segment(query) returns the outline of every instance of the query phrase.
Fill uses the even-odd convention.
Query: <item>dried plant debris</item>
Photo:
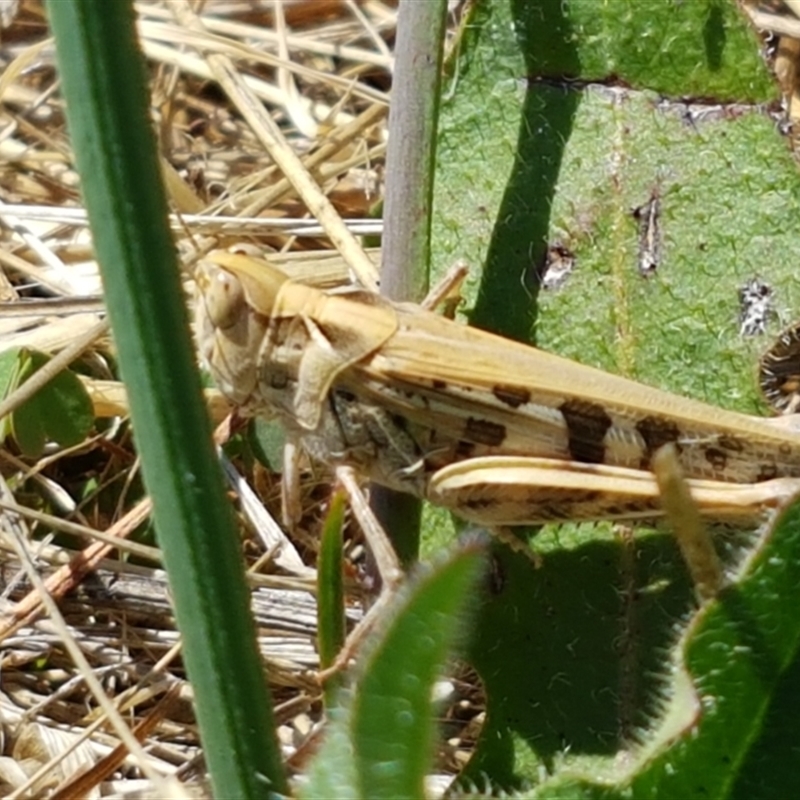
[[[662,258],[662,239],[660,218],[661,214],[661,201],[658,187],[653,187],[650,197],[645,203],[633,209],[632,214],[638,225],[639,237],[637,261],[638,274],[646,278],[654,275],[660,265]]]
[[[794,414],[800,409],[800,323],[796,322],[783,330],[760,360],[758,379],[762,394],[771,408],[779,414]]]
[[[560,240],[557,240],[548,246],[546,253],[544,266],[540,273],[540,281],[543,288],[549,290],[560,289],[565,283],[574,269],[576,260],[575,253]]]
[[[756,336],[765,334],[768,321],[775,313],[773,303],[773,290],[771,286],[759,278],[755,277],[747,281],[739,290],[740,316],[740,336]]]
[[[258,136],[211,80],[206,56],[215,52],[242,54],[236,62],[241,77],[271,112],[283,132],[336,209],[344,218],[365,218],[380,196],[395,12],[393,5],[374,1],[365,6],[287,1],[280,26],[269,3],[208,2],[202,7],[205,35],[187,31],[175,20],[167,3],[142,4],[139,8],[142,46],[153,68],[153,111],[173,210],[184,216],[178,242],[194,249],[206,243],[193,237],[215,235],[213,246],[226,246],[242,229],[229,218],[242,219],[249,242],[266,250],[307,250],[330,246],[318,226],[306,231],[282,230],[273,225],[308,215],[305,206],[265,152]],[[10,208],[0,209],[5,226],[3,263],[15,284],[66,294],[91,294],[99,291],[84,219],[50,219],[44,211],[80,210],[76,173],[72,170],[51,50],[32,51],[48,35],[40,4],[25,3],[4,35],[0,58],[6,84],[0,127],[4,132],[0,146],[0,200],[14,206],[16,220],[9,219]],[[86,273],[96,280],[89,288],[76,279]],[[16,221],[29,229],[28,241],[23,240]]]

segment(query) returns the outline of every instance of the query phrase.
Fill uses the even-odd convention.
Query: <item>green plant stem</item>
[[[391,299],[421,301],[429,289],[431,214],[442,57],[447,5],[446,0],[433,0],[423,3],[412,0],[401,0],[398,13],[396,57],[389,125],[390,135],[387,152],[387,176],[384,209],[385,220],[382,247],[381,293]]]
[[[390,136],[387,154],[387,174],[382,247],[381,293],[391,299],[421,301],[429,288],[430,240],[436,134],[441,81],[441,69],[447,5],[446,0],[431,0],[424,2],[401,0],[398,13],[396,57],[389,125]],[[389,534],[401,561],[405,566],[417,559],[421,506],[418,500],[382,487],[372,487],[372,508]]]
[[[333,494],[323,529],[318,560],[317,592],[318,612],[318,649],[321,669],[324,670],[332,666],[346,639],[346,627],[343,570],[343,542],[342,533],[346,496],[341,490]],[[326,706],[333,707],[338,689],[341,684],[340,676],[332,676],[325,684]]]

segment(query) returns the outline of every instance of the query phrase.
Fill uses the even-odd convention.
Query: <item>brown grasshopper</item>
[[[311,456],[334,466],[348,465],[367,478],[444,506],[463,518],[487,526],[534,524],[558,520],[631,520],[658,517],[662,512],[650,460],[663,445],[673,444],[700,512],[714,520],[752,519],[784,502],[800,488],[800,432],[779,422],[728,411],[637,383],[449,320],[411,304],[393,303],[366,291],[326,292],[295,282],[266,262],[218,251],[199,268],[196,325],[201,354],[222,392],[246,413],[276,417]]]

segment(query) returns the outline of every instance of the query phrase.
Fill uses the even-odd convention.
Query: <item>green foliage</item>
[[[40,457],[47,442],[54,442],[65,448],[78,444],[87,436],[94,423],[93,406],[85,387],[77,376],[69,370],[63,370],[49,381],[46,385],[14,411],[0,421],[0,440],[4,440],[11,434],[23,455],[33,458]],[[14,348],[0,353],[0,399],[4,399],[23,384],[38,370],[48,363],[49,357],[45,354],[25,348]]]
[[[636,797],[708,796],[713,797],[779,797],[796,785],[800,772],[791,742],[796,741],[796,704],[800,640],[800,621],[791,610],[800,596],[800,508],[796,505],[782,516],[773,529],[756,547],[738,581],[695,615],[677,647],[676,688],[667,708],[674,713],[655,729],[641,770],[632,781]],[[689,680],[682,681],[679,674],[685,669]]]
[[[762,105],[778,96],[759,54],[759,42],[732,2],[635,3],[630,0],[510,2],[485,2],[471,21],[453,98],[443,105],[435,204],[434,257],[438,272],[461,256],[472,264],[470,321],[581,361],[686,395],[754,414],[760,409],[753,364],[767,341],[740,337],[738,288],[757,275],[774,287],[778,314],[768,321],[768,332],[776,332],[800,302],[795,272],[800,250],[795,232],[800,206],[800,180],[785,143]],[[798,670],[792,645],[778,657],[761,624],[798,602],[782,577],[773,575],[783,594],[763,580],[744,581],[699,614],[675,543],[664,533],[637,529],[634,536],[599,525],[545,528],[533,543],[546,556],[542,570],[499,546],[494,553],[495,594],[481,604],[470,656],[485,682],[489,707],[486,728],[467,775],[479,786],[484,777],[507,789],[529,784],[535,796],[699,796],[705,761],[717,759],[705,785],[709,796],[746,796],[745,786],[761,796],[768,779],[776,797],[792,785],[792,759],[776,743],[791,733]],[[662,258],[656,273],[645,280],[637,270],[639,234],[632,212],[657,192],[661,200]],[[541,291],[533,275],[544,266],[546,246],[558,240],[575,254],[575,269],[561,289]],[[780,564],[799,557],[786,523],[756,551],[764,573],[772,569],[765,552],[776,545]],[[747,683],[746,673],[763,680],[745,716],[735,711]],[[730,565],[741,555],[743,542],[718,539]],[[426,512],[429,538],[441,538],[442,514]],[[671,669],[686,656],[683,686],[670,682]],[[714,676],[737,663],[744,673],[717,684]],[[761,605],[757,624],[740,621],[753,604]],[[604,86],[576,87],[561,79],[600,80]],[[706,627],[717,612],[737,623]],[[696,692],[704,698],[700,714],[689,713]],[[693,106],[677,102],[680,97],[705,98]],[[676,627],[687,631],[676,644]]]
[[[461,631],[467,597],[474,588],[483,564],[482,553],[474,546],[462,548],[432,568],[421,569],[381,615],[381,627],[361,653],[355,687],[341,693],[341,706],[331,719],[325,742],[310,771],[309,781],[300,796],[307,798],[383,798],[416,800],[425,796],[424,779],[430,769],[434,740],[432,694],[434,685]]]
[[[554,799],[562,797],[651,798],[703,797],[782,797],[796,784],[800,773],[793,750],[796,739],[800,623],[791,609],[800,596],[800,509],[796,506],[783,514],[773,530],[763,535],[733,584],[694,614],[673,650],[670,679],[662,685],[657,719],[638,734],[642,746],[626,760],[615,759],[558,772],[531,792],[519,796]]]
[[[671,96],[711,98],[715,101],[757,102],[775,98],[776,92],[760,57],[757,37],[734,3],[726,0],[667,0],[659,2],[572,0],[567,7],[555,0],[518,1],[513,4],[523,52],[538,74],[556,76],[570,73],[583,80],[614,81]]]

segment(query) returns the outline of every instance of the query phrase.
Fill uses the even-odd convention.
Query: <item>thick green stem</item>
[[[194,689],[198,721],[216,797],[265,797],[286,792],[268,692],[257,647],[235,526],[223,492],[222,478],[213,450],[207,413],[203,404],[174,249],[167,222],[167,209],[150,122],[144,63],[136,41],[132,5],[121,0],[52,0],[47,6],[54,34],[69,126],[103,280],[108,309],[130,405],[145,481],[153,501],[155,523],[169,576],[176,616],[183,638],[185,664]]]
[[[428,291],[429,281],[431,219],[436,136],[441,79],[441,68],[447,5],[446,0],[401,0],[398,16],[395,70],[389,123],[390,135],[387,156],[387,177],[384,213],[385,224],[382,246],[381,292],[390,299],[420,301]],[[372,507],[391,537],[401,561],[406,565],[415,560],[419,549],[420,502],[382,487],[373,487]]]

